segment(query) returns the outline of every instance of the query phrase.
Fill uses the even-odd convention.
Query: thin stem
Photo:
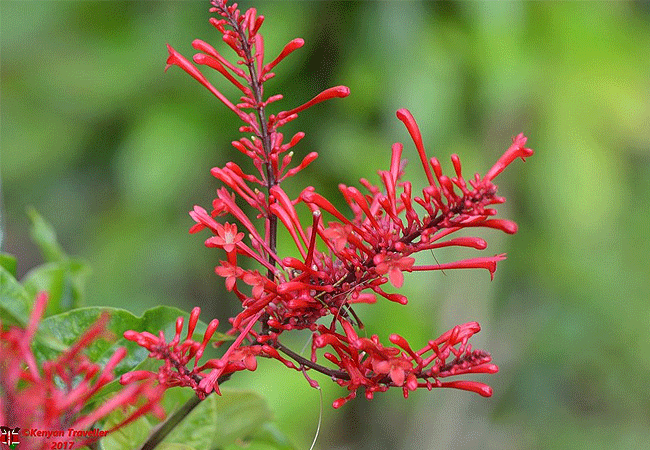
[[[230,24],[238,35],[244,52],[250,77],[250,87],[254,95],[258,120],[258,128],[260,132],[260,138],[265,155],[265,159],[264,163],[266,176],[268,234],[269,239],[268,246],[271,252],[276,253],[277,243],[277,216],[271,213],[270,208],[270,190],[275,185],[279,185],[279,181],[276,180],[270,158],[272,150],[271,139],[266,118],[265,109],[263,105],[263,89],[262,85],[259,81],[251,47],[246,36],[245,32],[236,20],[229,16]],[[269,330],[268,321],[269,315],[265,313],[260,318],[262,325],[262,334],[268,334]],[[267,279],[274,280],[274,272],[270,267],[267,271]],[[268,262],[274,267],[276,262],[272,255],[268,254]]]
[[[249,43],[244,30],[236,20],[229,16],[230,24],[239,37],[245,56],[246,64],[248,68],[250,77],[250,86],[255,97],[256,109],[262,145],[266,159],[264,163],[266,172],[266,178],[267,200],[269,203],[270,190],[274,185],[279,184],[275,177],[270,159],[272,150],[271,143],[271,137],[268,129],[268,125],[263,104],[263,90],[262,85],[259,81],[250,43]],[[267,213],[269,232],[269,248],[274,253],[276,252],[277,242],[277,217],[270,212],[270,203],[267,207]],[[267,277],[272,280],[274,277],[274,272],[269,268],[267,272]],[[270,254],[268,260],[271,265],[275,266],[275,261]]]
[[[292,358],[302,366],[307,367],[321,373],[337,379],[346,380],[350,380],[350,374],[344,371],[331,369],[313,362],[296,353],[278,342],[274,344],[276,348]],[[386,375],[377,382],[384,383],[391,383],[393,382],[389,375]],[[416,378],[427,379],[432,378],[432,375],[418,374]],[[449,369],[458,361],[454,360],[454,362],[443,367]]]
[[[275,342],[274,347],[275,347],[293,359],[297,362],[302,366],[308,367],[319,372],[334,378],[349,380],[350,378],[348,373],[338,370],[333,370],[326,367],[313,362],[310,360],[296,353],[279,342]]]

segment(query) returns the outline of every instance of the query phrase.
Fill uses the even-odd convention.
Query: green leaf
[[[263,424],[271,420],[271,413],[266,404],[264,398],[254,392],[222,389],[222,395],[211,395],[201,402],[168,436],[164,442],[181,443],[200,449],[207,449],[222,448],[233,443],[238,440],[242,440],[258,431]]]
[[[45,291],[49,293],[46,316],[61,313],[83,305],[83,293],[86,279],[90,272],[88,266],[79,259],[66,259],[65,260],[47,263],[30,270],[21,281],[30,295],[35,297],[38,292]]]
[[[16,277],[17,267],[16,258],[12,255],[5,253],[0,252],[0,265],[5,269],[14,277]]]
[[[32,222],[32,227],[30,231],[30,234],[33,240],[39,247],[46,262],[62,261],[68,258],[66,254],[58,243],[55,230],[33,207],[27,208],[27,213]]]
[[[195,392],[191,388],[185,387],[174,387],[166,390],[163,397],[161,404],[167,415],[169,415],[180,408],[184,404],[192,397],[196,396]]]
[[[33,299],[24,288],[4,266],[0,266],[0,319],[3,325],[18,325],[24,327],[27,323],[29,318],[29,314],[33,303]]]
[[[104,329],[112,335],[110,340],[99,339],[90,344],[86,349],[86,355],[91,361],[103,364],[108,360],[118,347],[125,346],[129,352],[116,369],[117,376],[133,369],[148,358],[149,351],[130,341],[124,340],[123,333],[128,330],[146,331],[156,335],[162,330],[168,340],[175,334],[175,321],[180,316],[188,318],[189,314],[173,307],[165,306],[158,306],[148,310],[139,318],[125,309],[101,307],[90,307],[80,308],[48,317],[41,322],[40,330],[58,340],[67,347],[73,344],[83,335],[88,328],[98,320],[102,313],[107,313],[110,318]],[[54,359],[57,355],[49,349],[37,345],[34,349],[37,360]],[[205,330],[206,325],[200,322],[196,328]]]

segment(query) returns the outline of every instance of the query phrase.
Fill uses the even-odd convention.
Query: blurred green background
[[[485,232],[489,254],[508,252],[492,283],[485,272],[465,271],[408,275],[405,290],[411,300],[406,308],[386,301],[359,310],[369,331],[385,341],[391,332],[400,332],[418,347],[455,324],[476,320],[484,327],[473,345],[490,350],[501,372],[482,378],[495,388],[492,399],[454,390],[416,391],[406,401],[398,391],[379,394],[370,402],[361,397],[335,412],[329,404],[346,392],[319,376],[325,399],[323,425],[316,449],[503,449],[650,448],[650,92],[650,4],[646,2],[346,2],[246,2],[268,18],[263,28],[268,61],[292,38],[304,37],[306,46],[276,68],[277,77],[266,84],[267,94],[285,94],[280,110],[299,105],[326,87],[342,84],[351,87],[351,97],[316,106],[285,128],[285,135],[303,130],[308,137],[295,149],[298,155],[317,150],[322,157],[284,188],[294,195],[308,183],[338,200],[337,182],[351,184],[388,167],[392,142],[403,141],[414,187],[425,183],[410,137],[394,115],[397,108],[408,107],[419,122],[428,151],[450,169],[449,154],[460,153],[466,173],[485,172],[508,146],[513,135],[524,132],[536,154],[524,164],[517,160],[496,180],[508,202],[500,207],[502,217],[516,220],[521,230],[514,236]],[[88,260],[93,270],[86,293],[92,304],[125,307],[139,314],[153,305],[202,306],[204,319],[233,315],[238,305],[212,270],[222,255],[202,245],[207,234],[189,235],[189,211],[195,203],[208,207],[218,184],[208,171],[232,159],[245,163],[228,144],[239,137],[236,117],[178,67],[163,73],[169,43],[190,58],[192,39],[202,38],[229,54],[208,22],[207,2],[1,1],[1,141],[3,250],[18,255],[19,276],[40,261],[36,247],[28,240],[26,206],[31,204],[55,225],[65,250]],[[318,423],[319,396],[303,379],[273,361],[262,361],[257,372],[240,374],[227,384],[252,388],[266,395],[280,426],[300,449],[309,447]],[[440,249],[435,256],[442,262],[476,254]],[[209,73],[216,86],[232,97],[235,93],[225,81]],[[299,336],[292,345],[300,350],[308,336]]]

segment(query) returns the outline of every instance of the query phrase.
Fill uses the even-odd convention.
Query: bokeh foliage
[[[252,3],[265,17],[266,52],[271,56],[293,37],[303,37],[307,45],[282,63],[266,89],[284,94],[283,109],[302,103],[324,88],[344,83],[352,89],[350,98],[329,102],[307,111],[284,132],[307,132],[296,152],[318,151],[322,157],[285,189],[295,194],[308,182],[337,199],[336,183],[351,184],[388,166],[391,142],[403,141],[415,187],[424,180],[411,144],[394,111],[409,107],[420,124],[428,150],[450,168],[449,154],[459,153],[468,172],[485,171],[521,130],[537,153],[524,165],[515,163],[496,180],[509,201],[501,207],[504,216],[518,221],[521,230],[515,237],[487,234],[490,253],[509,252],[492,283],[480,271],[407,277],[406,292],[412,300],[406,308],[384,302],[362,310],[368,330],[384,339],[389,332],[401,332],[409,339],[425,341],[457,323],[478,319],[484,329],[476,344],[491,351],[502,372],[489,378],[496,392],[489,401],[460,392],[416,392],[406,401],[396,392],[379,395],[371,402],[360,399],[335,412],[327,405],[342,393],[326,379],[318,378],[325,391],[325,421],[319,448],[499,449],[594,448],[650,448],[650,294],[650,125],[650,8],[647,2],[272,2]],[[19,277],[39,262],[38,249],[29,241],[26,205],[32,205],[53,224],[66,251],[85,258],[92,268],[86,296],[91,304],[126,308],[137,314],[154,305],[201,306],[206,316],[227,317],[237,306],[213,271],[219,255],[203,246],[204,236],[189,236],[189,211],[195,203],[208,206],[217,186],[208,169],[240,157],[228,144],[238,137],[236,117],[193,80],[175,68],[163,74],[167,41],[188,57],[195,37],[217,44],[218,35],[207,22],[207,2],[112,2],[4,1],[0,3],[1,77],[0,157],[3,193],[3,250],[17,255]],[[241,374],[231,383],[265,393],[282,429],[306,449],[317,426],[319,396],[299,375],[268,361],[253,374]],[[457,257],[441,250],[434,255],[441,262]],[[234,96],[227,83],[214,82]]]

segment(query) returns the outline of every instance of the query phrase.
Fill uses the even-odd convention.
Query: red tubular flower
[[[344,86],[336,86],[325,90],[306,103],[289,111],[282,111],[277,115],[277,119],[280,120],[292,115],[296,114],[314,105],[333,98],[342,98],[347,97],[350,93],[349,87]]]
[[[168,46],[169,56],[165,70],[174,65],[178,66],[198,81],[204,86],[223,103],[240,117],[245,122],[250,123],[251,121],[250,117],[237,108],[220,92],[215,88],[208,81],[198,69],[174,49],[169,44]]]
[[[268,73],[281,61],[285,58],[291,53],[304,45],[304,39],[298,38],[294,39],[287,44],[285,46],[278,57],[264,67],[260,74],[263,77]]]
[[[505,259],[505,253],[491,257],[477,258],[468,259],[444,264],[410,267],[405,270],[412,271],[446,270],[453,269],[476,269],[474,268],[483,269],[487,269],[490,273],[491,278],[493,280],[497,262]]]
[[[532,156],[533,152],[530,148],[526,148],[525,145],[527,141],[527,137],[522,133],[513,138],[513,143],[508,149],[488,172],[484,178],[484,181],[490,181],[496,177],[500,173],[512,162],[518,157],[525,161],[526,157]]]

